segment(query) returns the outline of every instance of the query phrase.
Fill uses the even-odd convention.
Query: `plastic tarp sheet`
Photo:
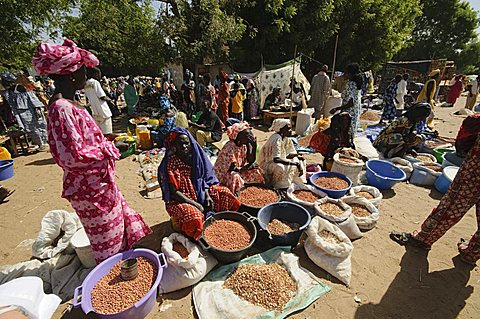
[[[332,289],[312,274],[299,266],[298,257],[290,252],[290,247],[276,247],[262,253],[244,259],[238,262],[222,266],[208,274],[201,282],[197,284],[193,290],[193,297],[195,308],[200,319],[219,319],[223,318],[236,319],[244,318],[247,319],[277,319],[284,318],[291,314],[307,307],[320,297]],[[281,265],[286,269],[297,284],[297,293],[285,306],[281,311],[270,311],[241,299],[230,290],[223,288],[223,284],[226,278],[233,272],[236,267],[246,264],[268,264],[271,263],[277,263]]]

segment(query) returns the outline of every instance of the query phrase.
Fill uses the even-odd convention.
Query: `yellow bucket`
[[[0,147],[0,160],[9,160],[11,159],[11,155],[7,149],[3,147]]]

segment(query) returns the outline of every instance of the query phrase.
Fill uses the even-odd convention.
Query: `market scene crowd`
[[[201,70],[165,68],[161,74],[112,76],[102,73],[102,62],[90,48],[80,46],[66,37],[62,42],[40,42],[33,53],[31,70],[7,70],[0,72],[0,216],[22,203],[24,186],[15,181],[28,171],[32,180],[45,164],[51,169],[50,179],[63,188],[52,194],[69,202],[41,214],[41,224],[35,221],[36,238],[12,244],[11,248],[28,247],[31,259],[3,261],[0,270],[0,318],[134,318],[189,317],[208,318],[320,318],[341,316],[333,310],[326,317],[317,310],[334,292],[351,298],[356,308],[354,318],[412,318],[412,312],[400,309],[443,285],[442,274],[429,273],[428,258],[439,251],[453,261],[452,274],[460,295],[470,279],[478,279],[476,264],[480,258],[480,129],[480,74],[462,74],[443,59],[402,63],[388,62],[376,73],[353,60],[336,70],[334,64],[316,62],[314,75],[307,79],[298,60],[254,73],[237,72],[228,64],[203,66]],[[378,277],[384,308],[375,310],[380,298],[372,299],[355,283],[357,274],[371,272],[373,282],[378,270],[365,266],[355,257],[356,249],[370,249],[372,259],[383,259],[373,252],[383,245],[397,254],[395,278]],[[428,304],[431,318],[451,317],[474,318],[480,300],[468,300],[472,292],[460,300],[437,300],[444,312],[435,314],[435,299]],[[465,232],[454,242],[435,244],[462,221]],[[432,197],[429,206],[393,202],[397,196],[410,203]],[[141,197],[131,200],[135,189],[125,184],[141,184]],[[146,205],[156,211],[156,218],[145,217]],[[176,309],[178,300],[186,300],[186,310]],[[28,212],[45,210],[40,201]],[[449,135],[441,127],[451,119]],[[35,191],[41,192],[52,183],[43,179],[44,186]],[[42,163],[28,167],[31,157]],[[408,222],[400,222],[394,214],[401,214]],[[462,313],[462,308],[472,301],[472,308]],[[175,291],[187,291],[169,299]],[[417,210],[411,218],[406,210]],[[126,176],[125,168],[136,171]]]

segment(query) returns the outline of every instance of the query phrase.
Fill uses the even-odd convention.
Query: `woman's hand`
[[[213,210],[214,205],[214,201],[213,200],[209,194],[208,188],[205,192],[205,201],[204,203],[205,207],[205,211],[209,211]]]

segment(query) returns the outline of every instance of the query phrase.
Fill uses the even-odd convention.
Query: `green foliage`
[[[0,69],[9,69],[18,70],[31,64],[31,59],[33,55],[37,40],[42,35],[46,35],[55,36],[55,29],[61,22],[61,16],[65,12],[72,1],[68,0],[36,0],[32,1],[22,0],[0,0],[0,33],[2,36],[2,41],[0,41]]]
[[[79,16],[73,16],[67,17],[67,21],[63,29],[64,35],[77,42],[79,46],[87,48],[97,55],[100,60],[102,70],[108,74],[113,75],[138,73],[139,74],[158,74],[165,64],[164,53],[166,49],[166,44],[163,37],[156,32],[154,10],[149,1],[137,3],[130,0],[80,0]]]
[[[455,59],[456,64],[458,72],[465,74],[477,74],[480,70],[480,41],[477,39],[466,45],[465,49],[461,51]]]
[[[468,2],[459,0],[421,0],[423,7],[423,14],[416,19],[416,26],[411,37],[399,56],[402,59],[419,59],[442,58],[454,59],[457,55],[459,51],[466,49],[467,44],[478,36],[475,31],[478,25],[478,19],[477,12],[472,9]]]

